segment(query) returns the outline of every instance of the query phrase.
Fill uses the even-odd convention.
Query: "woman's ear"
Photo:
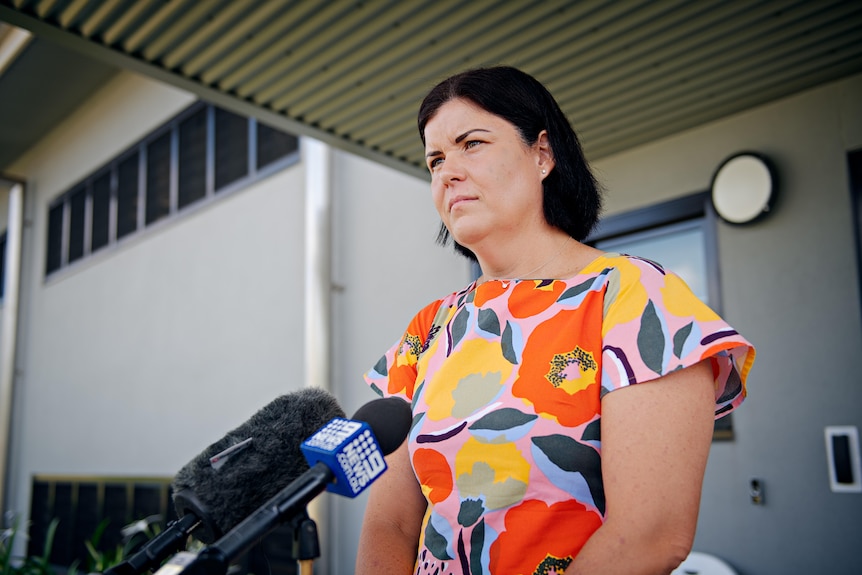
[[[542,130],[539,134],[534,145],[537,155],[538,167],[543,179],[552,171],[555,166],[555,163],[547,132],[546,130]]]

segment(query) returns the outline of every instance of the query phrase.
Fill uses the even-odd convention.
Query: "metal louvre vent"
[[[793,1],[700,0],[546,1],[495,0],[419,2],[383,0],[317,2],[280,0],[0,0],[0,18],[105,61],[151,74],[228,107],[294,132],[313,135],[338,146],[418,174],[424,170],[421,147],[414,124],[419,100],[436,81],[465,67],[509,63],[532,73],[551,89],[580,135],[587,155],[594,160],[862,70],[862,4],[855,0]]]

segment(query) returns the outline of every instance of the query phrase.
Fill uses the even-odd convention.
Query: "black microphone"
[[[311,465],[309,469],[213,544],[195,554],[183,552],[177,554],[157,572],[171,575],[184,574],[224,575],[230,563],[253,547],[258,541],[283,523],[305,512],[305,506],[325,489],[340,494],[354,497],[363,491],[387,469],[383,456],[394,451],[402,444],[408,433],[412,422],[412,415],[409,405],[400,398],[385,398],[369,402],[357,411],[353,420],[336,417],[302,443],[302,450]]]
[[[344,412],[331,394],[319,388],[304,388],[277,398],[254,414],[251,418],[211,445],[181,469],[172,482],[174,504],[179,518],[132,556],[104,572],[104,575],[136,575],[157,568],[166,557],[184,548],[189,534],[206,544],[217,540],[309,468],[300,450],[300,443],[331,419],[344,416]]]

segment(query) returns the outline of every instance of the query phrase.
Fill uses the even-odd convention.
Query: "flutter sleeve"
[[[437,300],[424,308],[411,319],[405,332],[397,342],[391,347],[384,354],[370,370],[364,374],[364,378],[374,391],[383,397],[396,396],[412,402],[414,392],[417,385],[417,364],[420,356],[423,351],[432,328],[433,322],[442,300]]]
[[[709,358],[713,369],[716,403],[715,416],[719,418],[737,407],[746,396],[746,380],[756,355],[754,347],[704,303],[699,300],[681,278],[650,261],[634,257],[619,257],[608,275],[603,318],[602,381],[602,394],[630,385],[649,381]]]

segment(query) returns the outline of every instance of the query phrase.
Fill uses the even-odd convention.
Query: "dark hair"
[[[418,113],[418,125],[420,136],[424,146],[426,125],[444,104],[455,99],[466,99],[486,111],[506,120],[515,126],[526,145],[531,146],[536,142],[540,132],[546,129],[555,166],[543,182],[543,210],[546,221],[551,225],[561,229],[578,241],[585,239],[597,223],[602,201],[600,187],[589,168],[576,135],[568,120],[547,88],[531,76],[513,67],[501,66],[466,71],[450,77],[434,87],[423,100]],[[449,242],[450,234],[442,224],[437,240],[444,246]],[[476,255],[454,241],[456,251],[474,260]]]

